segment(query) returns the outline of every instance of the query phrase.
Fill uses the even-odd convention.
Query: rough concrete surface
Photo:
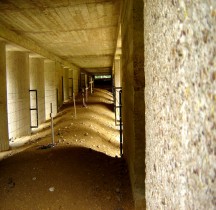
[[[216,151],[215,112],[216,106],[215,99],[216,81],[216,73],[215,69],[216,63],[216,3],[214,0],[204,1],[200,0],[192,1],[181,0],[177,1],[157,1],[145,1],[144,17],[145,27],[145,68],[146,84],[145,93],[146,115],[146,193],[147,209],[205,209],[212,210],[216,208]]]
[[[144,91],[144,86],[145,82],[144,77],[144,43],[143,34],[144,30],[143,25],[143,2],[139,0],[132,1],[124,1],[122,12],[122,21],[121,25],[122,33],[122,66],[123,70],[122,79],[123,103],[124,147],[124,157],[126,158],[129,168],[131,182],[135,204],[135,208],[138,210],[145,209],[145,114]]]

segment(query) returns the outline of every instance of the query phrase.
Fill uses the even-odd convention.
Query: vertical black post
[[[123,149],[122,136],[122,102],[121,97],[122,99],[121,95],[122,97],[122,90],[120,90],[119,93],[119,110],[120,108],[119,113],[120,117],[119,115],[120,119],[120,155],[122,158],[123,153]]]

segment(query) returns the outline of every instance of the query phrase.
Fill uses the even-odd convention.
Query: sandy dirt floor
[[[17,141],[11,144],[13,148],[9,151],[4,153],[0,153],[1,158],[0,165],[0,210],[87,210],[134,210],[128,174],[125,163],[119,156],[119,131],[114,122],[113,101],[111,93],[107,91],[96,88],[94,94],[89,96],[87,104],[87,108],[82,107],[82,100],[80,95],[77,100],[77,117],[75,118],[72,100],[65,104],[54,121],[55,137],[56,146],[52,148],[43,148],[43,146],[51,143],[51,135],[50,122],[43,124],[38,132],[34,134],[30,137],[26,137],[27,143],[21,147],[17,147]]]

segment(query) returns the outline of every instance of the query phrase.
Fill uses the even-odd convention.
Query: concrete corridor
[[[61,122],[59,112],[67,101],[87,90],[90,92],[94,85],[100,85],[108,79],[112,84],[112,90],[122,90],[123,151],[130,182],[134,206],[136,210],[216,210],[216,0],[48,0],[0,0],[0,154],[11,154],[10,142],[21,143],[53,115],[56,126],[65,124],[59,130],[59,144],[53,154],[41,156],[45,164],[63,150],[58,149],[64,145],[70,148],[65,151],[68,157],[72,157],[71,144],[93,149],[79,149],[85,159],[104,159],[105,163],[120,164],[120,160],[114,158],[117,152],[117,147],[114,142],[118,131],[112,127],[113,119],[109,104],[103,109],[103,100],[99,109],[82,108],[78,109],[79,117],[72,120],[69,115]],[[125,209],[127,195],[115,183],[108,194],[94,208],[107,208],[102,203],[113,204],[112,209]],[[19,185],[21,177],[14,177],[11,173],[21,173],[18,171],[7,171],[7,177],[0,181],[8,196],[16,190]],[[18,163],[24,166],[29,160],[24,154],[34,157],[48,153],[50,150],[38,150],[31,148],[28,153],[18,154]],[[28,181],[34,189],[36,181],[54,179],[51,174],[38,178],[32,171]],[[43,188],[44,196],[54,195],[60,189],[51,183]],[[0,178],[7,164],[16,167],[13,157],[1,162]],[[83,134],[69,137],[67,133],[79,119],[77,130]],[[91,187],[84,185],[87,193],[98,195]],[[65,156],[55,164],[60,165],[69,163]],[[67,189],[72,188],[73,178],[64,177],[70,184]],[[96,137],[100,137],[100,145],[91,143]],[[89,119],[83,115],[89,110],[93,111]],[[86,169],[95,171],[95,166],[90,163]],[[45,128],[41,133],[42,137],[49,133]],[[48,187],[55,187],[53,194],[48,191]],[[31,197],[25,189],[26,200]],[[15,197],[16,201],[22,202],[22,197]],[[67,164],[65,171],[72,174]],[[111,142],[107,141],[106,135],[110,135]],[[115,105],[120,106],[120,102],[115,99]],[[106,170],[106,164],[98,170]],[[119,197],[118,188],[124,195]],[[93,127],[95,133],[88,135]],[[75,161],[71,167],[77,167]],[[49,136],[43,143],[48,143]],[[33,141],[38,138],[35,133]],[[55,163],[50,166],[53,171]],[[103,82],[96,83],[99,78]],[[58,169],[59,176],[63,173]],[[60,196],[64,199],[63,191]],[[2,199],[0,205],[5,204]]]
[[[119,158],[119,132],[114,123],[113,101],[111,93],[104,90],[96,89],[93,95],[88,96],[87,108],[82,106],[82,97],[78,98],[77,103],[77,119],[74,118],[74,111],[73,102],[66,103],[55,120],[55,139],[56,145],[54,148],[40,149],[42,145],[47,145],[52,141],[50,127],[45,127],[31,137],[26,144],[21,147],[15,147],[17,143],[13,143],[14,147],[12,151],[5,153],[5,159],[0,162],[0,209],[5,210],[60,210],[125,210],[134,210],[128,173],[127,168],[123,159]]]

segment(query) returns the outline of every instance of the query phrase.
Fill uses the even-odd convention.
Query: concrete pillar
[[[161,0],[149,1],[146,0],[144,9],[145,37],[145,76],[146,126],[146,198],[148,209],[216,209],[216,134],[215,130],[216,108],[216,35],[216,0],[202,1],[190,1],[190,4],[187,0],[175,1]]]
[[[64,88],[64,101],[68,100],[69,98],[69,68],[64,68],[63,70],[63,74]]]
[[[57,108],[60,108],[62,106],[64,99],[64,87],[63,89],[64,84],[63,71],[63,66],[62,68],[61,63],[57,62],[56,61],[56,66],[55,73],[56,71],[55,78],[56,86],[57,92],[56,90],[57,94]]]
[[[121,85],[121,65],[120,58],[115,58],[114,63],[114,73],[115,87],[121,87],[122,83]]]
[[[80,88],[82,88],[80,89],[85,88],[85,74],[81,72],[80,75]]]
[[[40,58],[30,58],[29,61],[30,82],[30,90],[37,90],[38,110],[38,125],[39,125],[45,121],[45,95],[44,76],[44,59]],[[31,108],[35,108],[36,107],[36,103],[35,92],[30,92],[30,100]],[[37,121],[36,111],[31,111],[31,125],[36,125]]]
[[[93,77],[91,75],[90,79],[90,83],[89,81],[90,87],[90,93],[93,94]]]
[[[79,90],[79,84],[80,74],[80,70],[78,69],[73,69],[73,88],[75,95],[77,95]]]
[[[56,92],[55,75],[55,61],[45,60],[44,65],[44,71],[45,89],[45,111],[46,119],[50,119],[50,105],[52,102],[52,108],[53,106],[52,112],[53,110],[53,116],[56,116],[57,112],[57,97]]]
[[[85,74],[85,88],[88,88],[88,76],[89,75]]]
[[[123,74],[122,61],[122,55],[119,55],[120,62],[119,60],[120,64],[120,82],[119,80],[120,84],[120,87],[122,87],[122,80]]]
[[[144,34],[143,23],[144,25],[143,16],[143,0],[133,0],[135,1],[125,0],[122,10],[122,43],[122,68],[124,69],[123,80],[123,114],[124,136],[124,157],[126,158],[129,168],[132,187],[135,204],[135,208],[138,210],[145,209],[145,114],[144,91],[145,82],[144,73]]]
[[[8,128],[7,106],[7,93],[6,68],[6,50],[5,43],[1,42],[0,43],[0,85],[0,114],[1,118],[0,123],[0,152],[9,149],[9,145]]]
[[[69,80],[68,78],[69,86],[69,98],[72,98],[73,96],[73,70],[71,69],[69,69],[69,74],[68,72],[69,76]]]
[[[115,87],[121,87],[122,83],[121,85],[121,73],[120,75],[121,71],[120,58],[115,58],[114,63],[114,81]],[[116,97],[115,103],[117,107],[120,105],[119,96],[119,91],[121,90],[117,89],[116,89],[115,93],[115,97]],[[116,114],[117,120],[120,120],[120,116],[118,115],[120,114],[119,110],[120,112],[119,108],[116,108]]]
[[[112,72],[112,86],[115,87],[115,79],[114,70],[115,72],[114,68],[114,65],[113,63]]]
[[[9,138],[14,138],[23,136],[30,135],[30,105],[29,82],[29,57],[28,53],[24,52],[16,51],[7,51],[6,55],[7,77],[7,88],[8,108]]]

